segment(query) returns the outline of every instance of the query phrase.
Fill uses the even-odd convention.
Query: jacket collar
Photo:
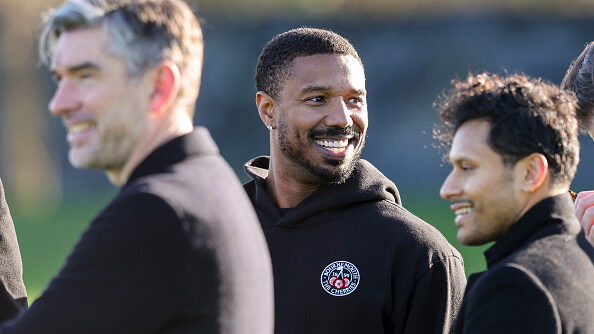
[[[139,178],[162,171],[171,165],[181,161],[191,156],[198,155],[215,155],[219,153],[218,149],[208,130],[203,127],[195,127],[191,133],[176,137],[164,143],[158,147],[145,158],[132,172],[124,187],[127,186]]]
[[[554,234],[562,234],[577,235],[580,230],[580,225],[575,216],[572,202],[568,194],[563,194],[547,198],[538,203],[527,211],[517,222],[513,224],[503,236],[490,248],[484,253],[487,261],[487,267],[490,267],[502,259],[506,257],[520,248],[538,239]]]

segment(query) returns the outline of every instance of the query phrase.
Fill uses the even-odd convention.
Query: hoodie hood
[[[265,227],[270,225],[287,228],[294,227],[301,221],[312,221],[312,217],[323,219],[324,216],[342,208],[370,201],[386,201],[401,205],[401,200],[397,187],[369,162],[363,159],[358,160],[350,177],[342,184],[323,185],[307,197],[283,216],[277,206],[268,195],[266,188],[269,164],[269,157],[261,156],[248,161],[245,165],[245,171],[254,180],[244,185],[262,223]]]

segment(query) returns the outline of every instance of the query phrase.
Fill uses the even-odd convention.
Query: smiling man
[[[574,175],[579,158],[579,143],[577,139],[576,101],[573,95],[553,85],[521,75],[513,75],[506,78],[484,73],[470,76],[462,81],[455,81],[451,90],[441,102],[439,112],[443,124],[436,126],[436,138],[448,147],[452,170],[442,186],[440,193],[443,199],[450,201],[458,230],[457,237],[464,245],[480,245],[490,242],[496,243],[485,252],[487,271],[470,276],[454,333],[594,333],[594,294],[589,277],[594,277],[594,268],[590,259],[593,251],[592,247],[581,248],[578,239],[580,225],[574,214],[568,187]]]
[[[265,240],[250,202],[232,170],[220,155],[206,128],[193,126],[192,120],[199,88],[203,53],[202,33],[196,18],[187,4],[179,0],[73,0],[65,3],[49,15],[40,40],[41,57],[48,64],[57,82],[57,88],[49,104],[50,113],[61,119],[66,128],[70,162],[76,167],[102,170],[120,190],[116,196],[91,222],[57,275],[30,308],[0,328],[0,333],[83,333],[87,334],[142,333],[273,333],[272,271]]]
[[[346,39],[330,31],[310,28],[300,28],[276,36],[264,47],[256,69],[256,103],[261,120],[270,131],[270,157],[257,157],[246,164],[247,172],[254,180],[244,185],[255,207],[266,236],[272,257],[275,287],[275,333],[448,333],[459,305],[466,284],[461,256],[436,229],[413,215],[402,207],[397,187],[368,162],[359,158],[364,145],[368,126],[368,117],[364,69],[357,52]]]

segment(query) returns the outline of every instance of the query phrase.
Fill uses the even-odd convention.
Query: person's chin
[[[85,149],[79,148],[74,148],[74,147],[70,149],[69,156],[69,161],[73,167],[83,169],[93,168],[94,161],[94,157],[87,152],[85,152]]]

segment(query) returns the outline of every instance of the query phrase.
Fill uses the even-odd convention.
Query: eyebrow
[[[315,86],[311,85],[313,86],[308,86],[304,88],[301,90],[301,94],[305,94],[313,92],[322,91],[328,91],[332,90],[332,88],[328,86]],[[350,91],[358,95],[366,95],[366,90],[364,89],[354,89]]]
[[[468,162],[475,163],[475,160],[470,158],[466,156],[460,156],[462,157],[450,158],[448,159],[451,164],[454,165],[460,164],[464,162]]]
[[[99,66],[91,62],[85,62],[72,66],[71,66],[66,69],[66,73],[73,74],[85,70],[98,70]],[[54,68],[51,72],[54,77],[57,78],[59,77],[58,71]]]
[[[311,92],[320,91],[326,91],[330,90],[330,87],[326,86],[308,86],[304,88],[301,91],[302,94],[306,94]]]

